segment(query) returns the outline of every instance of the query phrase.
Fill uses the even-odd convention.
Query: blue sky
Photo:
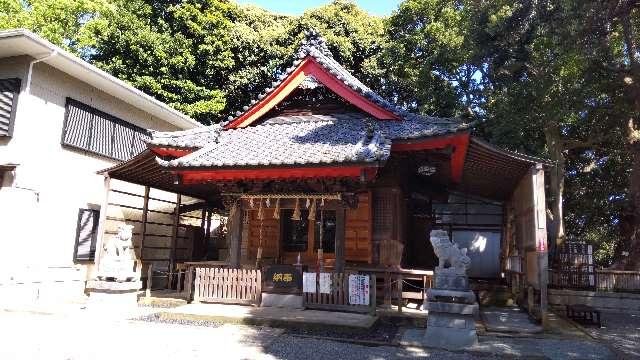
[[[253,4],[277,13],[291,15],[300,15],[307,9],[319,7],[331,2],[331,0],[236,0],[237,3],[242,4]],[[362,8],[372,15],[383,16],[390,15],[393,10],[395,10],[400,2],[400,0],[357,0],[356,3]]]

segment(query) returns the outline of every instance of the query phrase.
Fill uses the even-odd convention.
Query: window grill
[[[96,109],[90,106],[67,97],[64,127],[62,138],[62,144],[84,150],[95,154],[122,161],[129,159],[143,151],[146,146],[144,141],[150,138],[149,131],[116,117]]]

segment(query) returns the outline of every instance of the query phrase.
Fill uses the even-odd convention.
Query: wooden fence
[[[549,269],[549,286],[555,288],[575,289],[580,290],[626,292],[640,292],[640,272],[599,269],[593,269],[588,266],[583,268],[567,269],[556,270],[558,269]]]
[[[199,267],[193,267],[193,276],[194,280],[193,295],[194,302],[230,303],[237,304],[255,304],[259,305],[261,300],[261,270],[232,269],[217,267]]]
[[[349,299],[349,273],[330,273],[331,279],[331,286],[330,293],[320,293],[319,278],[316,273],[316,284],[314,293],[303,293],[304,302],[305,308],[315,309],[339,311],[365,313],[375,314],[376,308],[376,276],[369,274],[369,305],[358,305],[350,304]]]

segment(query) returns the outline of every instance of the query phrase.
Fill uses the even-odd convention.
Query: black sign
[[[270,265],[264,273],[264,281],[265,283],[264,290],[268,292],[281,293],[295,293],[300,291],[302,287],[302,277],[300,271],[295,266],[289,265]]]

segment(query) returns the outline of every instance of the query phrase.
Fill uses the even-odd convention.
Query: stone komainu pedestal
[[[439,264],[435,270],[434,287],[427,290],[423,308],[429,311],[426,332],[422,343],[427,346],[438,347],[453,350],[475,345],[478,341],[475,325],[475,319],[478,315],[479,309],[475,294],[468,288],[468,279],[466,272],[470,264],[470,260],[466,253],[466,249],[460,249],[454,244],[449,241],[448,234],[441,230],[435,230],[431,232],[430,240],[435,252],[439,259]]]
[[[94,280],[87,281],[86,289],[89,292],[91,301],[96,302],[114,304],[137,304],[137,293],[142,287],[142,283],[140,279],[140,269],[136,269],[136,262],[133,255],[132,234],[132,225],[120,225],[118,228],[118,234],[105,243],[101,255],[97,276]]]

